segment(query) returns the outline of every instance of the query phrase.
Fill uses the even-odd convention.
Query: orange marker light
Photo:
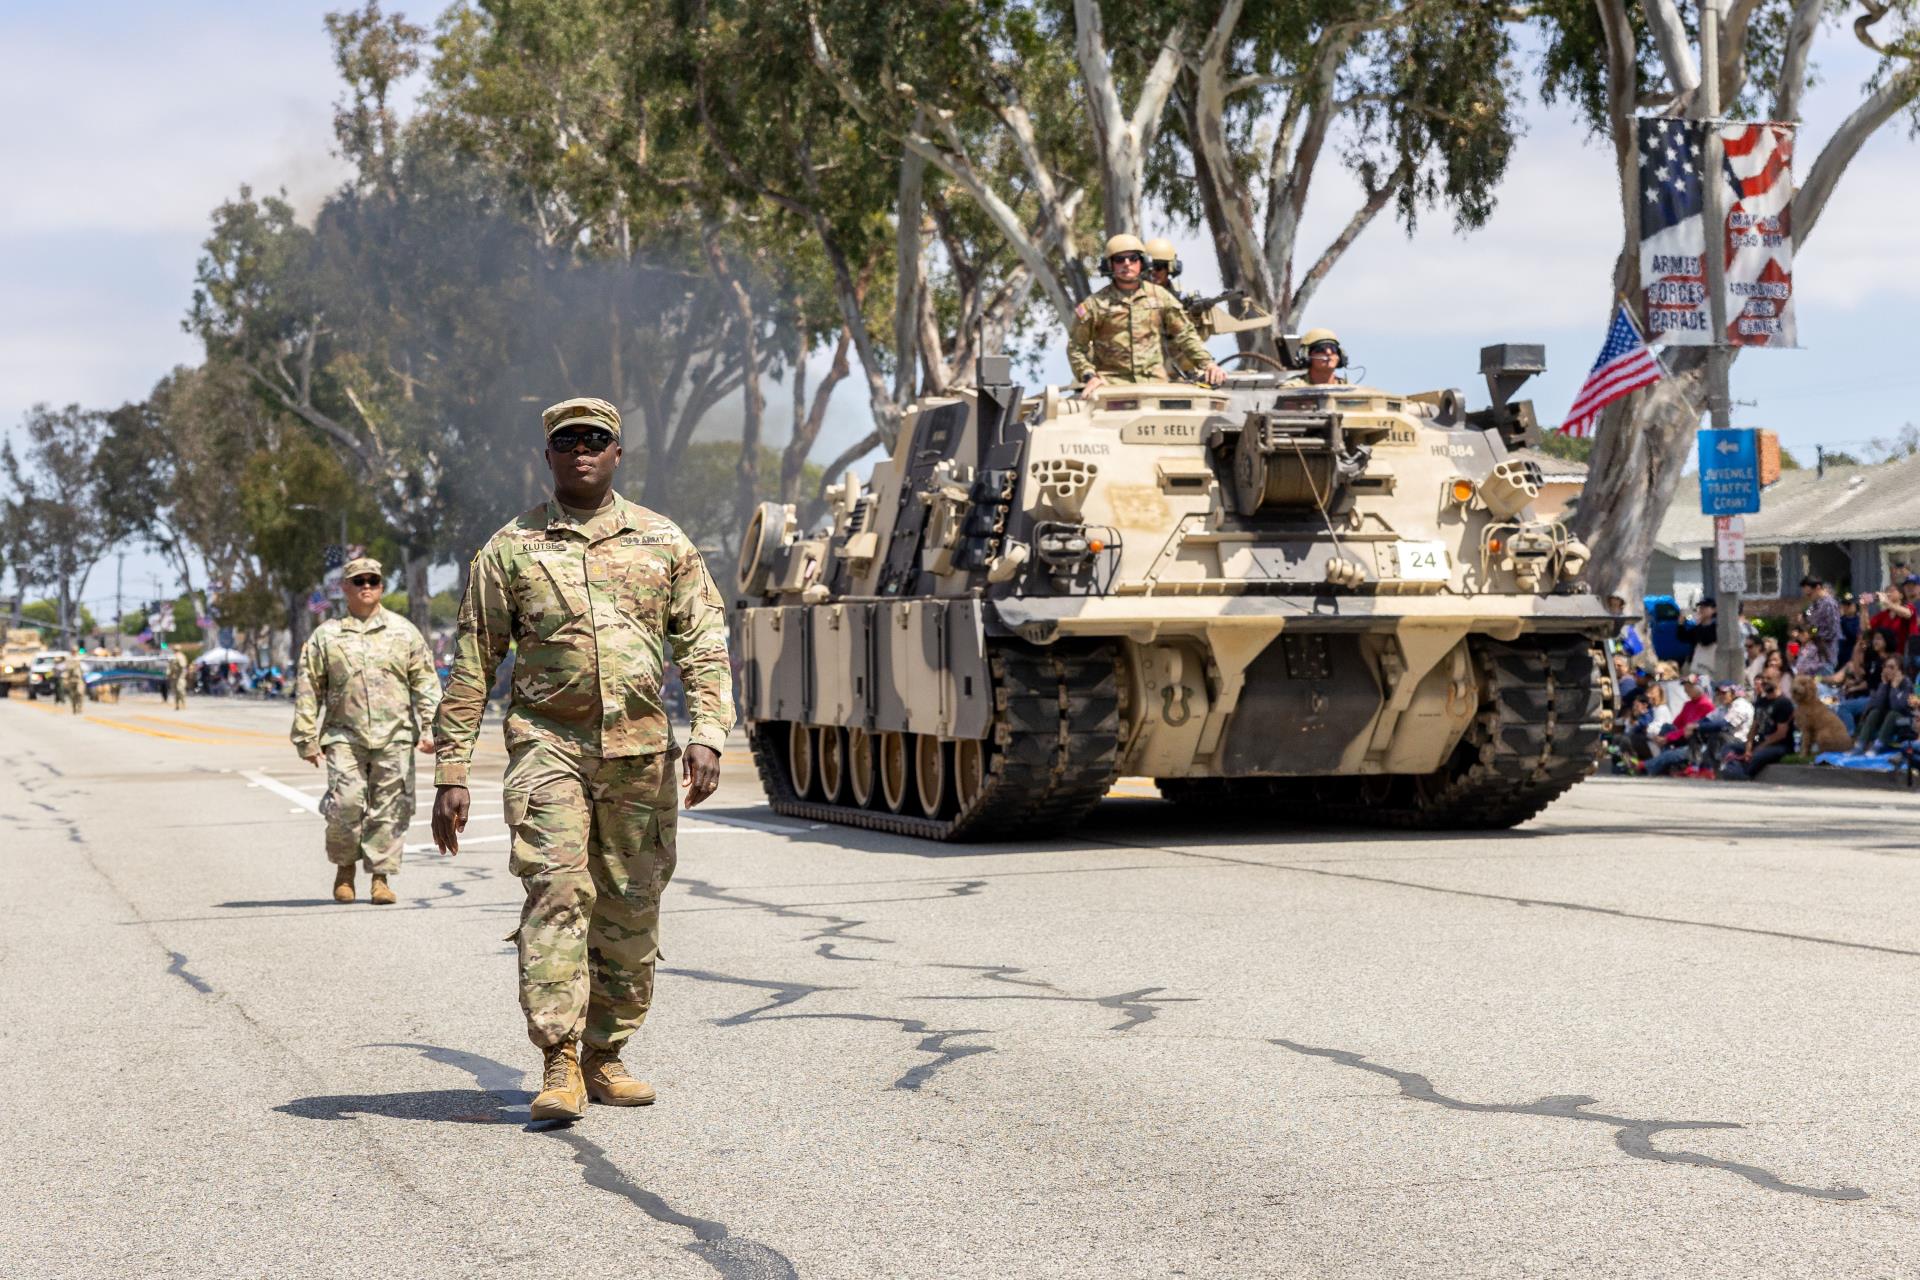
[[[1451,482],[1451,496],[1455,502],[1464,504],[1471,500],[1474,494],[1474,485],[1470,480],[1463,478],[1457,478]]]
[[[1088,545],[1089,550],[1094,553],[1098,553],[1104,550],[1105,545],[1103,541],[1099,539],[1090,539]]]

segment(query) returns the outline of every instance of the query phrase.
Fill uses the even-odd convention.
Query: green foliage
[[[193,601],[184,595],[174,601],[172,608],[174,628],[167,640],[174,646],[199,643],[205,640],[205,634],[199,625]]]
[[[1550,456],[1586,464],[1593,453],[1594,441],[1592,437],[1576,437],[1557,431],[1544,431],[1537,447]]]
[[[60,622],[58,601],[42,599],[24,603],[20,609],[21,617],[27,621],[41,623],[46,628],[57,628]],[[98,630],[96,620],[87,607],[82,605],[76,610],[75,625],[79,633],[90,634]]]

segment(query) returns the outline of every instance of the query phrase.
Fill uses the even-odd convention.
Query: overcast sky
[[[200,354],[180,328],[209,211],[245,182],[258,190],[284,189],[308,212],[344,174],[329,148],[335,79],[320,18],[334,3],[174,0],[164,5],[6,0],[0,14],[0,278],[0,423],[12,430],[35,401],[107,407],[142,396],[165,370]],[[1546,342],[1549,371],[1529,389],[1543,421],[1558,421],[1599,347],[1607,317],[1608,274],[1618,240],[1611,150],[1586,137],[1567,111],[1533,105],[1492,223],[1472,236],[1455,236],[1444,214],[1428,218],[1412,240],[1382,221],[1367,232],[1319,293],[1308,324],[1335,327],[1371,382],[1409,390],[1454,385],[1480,397],[1478,347],[1499,340]],[[1881,131],[1846,176],[1794,268],[1801,351],[1747,353],[1734,368],[1735,424],[1771,427],[1808,459],[1816,442],[1847,448],[1920,418],[1920,371],[1905,322],[1920,300],[1920,246],[1910,230],[1920,201],[1920,148],[1901,122]],[[1870,69],[1843,31],[1828,33],[1818,59],[1824,82],[1810,95],[1798,158],[1803,171]],[[1314,249],[1348,216],[1358,189],[1332,169],[1316,179],[1305,242]],[[844,383],[818,455],[828,458],[867,429],[858,378]],[[146,556],[129,558],[128,594],[146,594],[161,565]],[[89,583],[89,601],[112,603],[111,564]],[[1212,279],[1211,262],[1197,261],[1187,283]],[[1063,353],[1039,372],[1063,380]]]

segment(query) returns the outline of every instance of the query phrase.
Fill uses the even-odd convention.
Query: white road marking
[[[683,820],[711,823],[779,834],[799,834],[804,828],[760,822],[746,819],[707,813],[694,816],[690,816]]]
[[[257,771],[245,771],[241,774],[254,785],[266,789],[275,794],[298,805],[301,809],[289,811],[296,812],[303,810],[318,815],[319,811],[319,798],[305,793]]]

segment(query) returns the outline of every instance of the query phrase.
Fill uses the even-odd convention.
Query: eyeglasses
[[[381,586],[383,580],[380,576],[363,574],[350,579],[351,585],[363,588]]]
[[[1140,263],[1144,261],[1143,254],[1136,252],[1122,252],[1112,256],[1110,261],[1115,264],[1130,263]]]
[[[555,432],[548,439],[549,448],[558,453],[566,454],[575,453],[582,445],[589,454],[600,454],[614,442],[613,432],[602,428],[590,428],[582,430],[563,429]]]
[[[1308,349],[1310,354],[1330,353],[1338,355],[1340,349],[1338,344],[1322,341],[1315,344]]]

